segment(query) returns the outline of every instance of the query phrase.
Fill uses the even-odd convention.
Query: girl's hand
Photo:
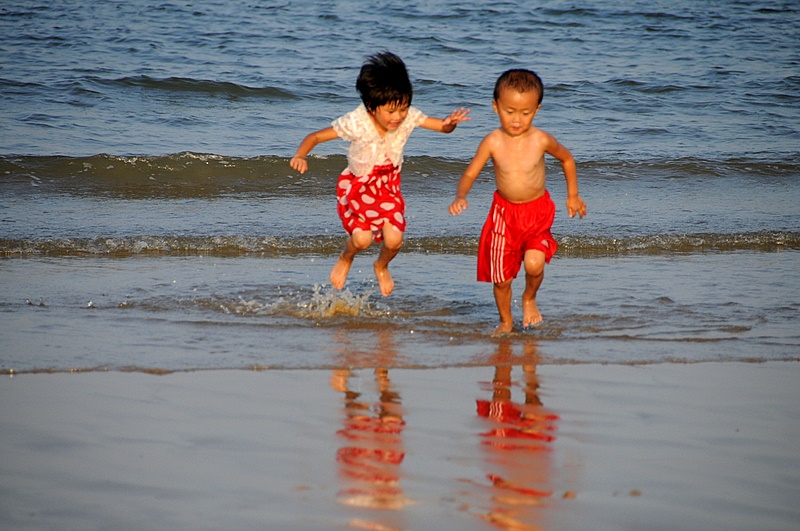
[[[308,168],[308,165],[306,159],[302,157],[294,156],[290,161],[290,166],[297,171],[302,174],[306,172]]]
[[[468,115],[471,109],[466,109],[462,108],[455,110],[447,117],[442,121],[442,125],[443,129],[453,130],[457,124],[462,122],[472,120]]]

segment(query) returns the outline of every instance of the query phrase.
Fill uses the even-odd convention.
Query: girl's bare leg
[[[332,285],[338,290],[342,290],[344,286],[355,255],[359,252],[369,247],[372,241],[372,234],[367,231],[357,231],[347,238],[345,248],[340,255],[330,274],[330,280]]]
[[[390,224],[386,223],[383,228],[383,244],[379,255],[374,264],[374,270],[383,296],[387,296],[392,293],[394,286],[394,281],[389,271],[388,266],[391,261],[398,253],[402,245],[403,239],[403,233]]]
[[[513,317],[511,308],[512,292],[512,283],[513,279],[509,279],[501,283],[495,283],[493,286],[495,300],[500,318],[500,323],[491,335],[511,332],[513,329]]]
[[[545,255],[541,251],[535,250],[530,250],[525,253],[524,262],[526,274],[526,286],[522,296],[523,318],[523,328],[539,325],[543,319],[536,303],[536,297],[538,290],[542,283],[544,276]]]

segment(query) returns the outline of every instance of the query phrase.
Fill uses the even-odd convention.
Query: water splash
[[[214,304],[216,308],[226,314],[258,316],[275,316],[286,315],[303,319],[322,319],[342,316],[347,317],[377,317],[384,316],[387,312],[376,307],[369,300],[370,296],[376,291],[370,290],[360,294],[354,294],[348,289],[338,291],[316,284],[310,293],[306,290],[299,290],[282,293],[275,299],[267,302],[239,295],[238,299],[234,302],[218,301]]]
[[[368,300],[375,291],[368,291],[359,295],[353,293],[348,289],[341,291],[325,291],[321,285],[317,284],[314,288],[311,299],[308,303],[297,303],[300,309],[299,316],[313,318],[324,318],[342,315],[354,317],[364,314],[373,315],[375,311]]]

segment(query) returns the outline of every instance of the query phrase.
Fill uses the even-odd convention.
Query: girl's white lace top
[[[428,117],[415,107],[409,107],[408,114],[406,118],[396,130],[387,132],[383,137],[379,134],[365,107],[362,103],[357,109],[340,117],[332,122],[332,126],[341,139],[350,142],[348,154],[348,170],[357,177],[369,174],[374,166],[385,163],[387,159],[395,166],[400,167],[403,159],[402,155],[404,146],[414,128],[420,125]]]

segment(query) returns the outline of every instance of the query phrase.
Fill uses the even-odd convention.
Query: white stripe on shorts
[[[503,262],[506,239],[506,225],[503,217],[504,209],[499,206],[495,206],[493,213],[493,225],[494,229],[492,232],[490,261],[491,265],[490,269],[491,273],[492,282],[497,283],[503,282],[504,266]]]

